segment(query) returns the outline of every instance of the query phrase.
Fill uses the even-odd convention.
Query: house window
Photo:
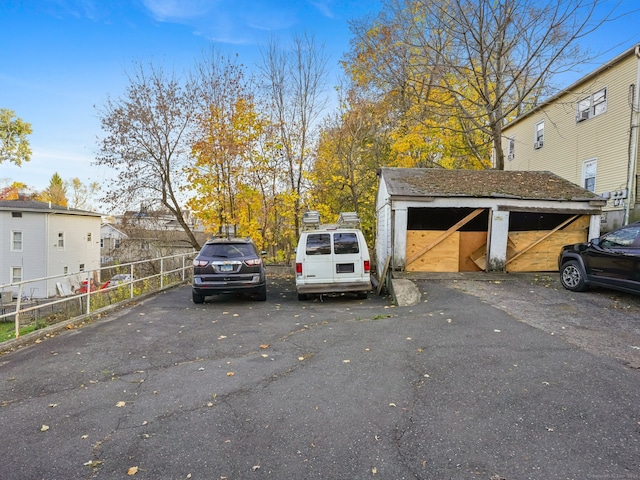
[[[22,231],[12,231],[11,234],[11,251],[14,251],[19,252],[23,251],[23,236]]]
[[[68,266],[64,266],[63,268],[63,272],[65,275],[68,274]]]
[[[607,89],[604,88],[587,97],[582,99],[577,103],[576,122],[580,122],[603,113],[607,111]]]
[[[582,183],[583,187],[591,192],[595,192],[596,182],[597,160],[595,159],[584,161],[583,166],[582,179]]]
[[[515,137],[510,137],[509,139],[508,137],[507,155],[507,159],[510,161],[514,160],[515,156]]]
[[[534,149],[539,149],[543,147],[544,143],[544,121],[539,121],[535,126],[535,128]]]
[[[141,241],[141,249],[144,250],[149,250],[150,248],[150,243],[147,241]]]
[[[79,267],[79,272],[84,272],[85,270],[85,264],[80,264]]]
[[[593,110],[594,116],[606,112],[607,106],[607,92],[606,88],[605,88],[595,92],[592,98]]]
[[[104,240],[102,237],[100,240],[100,248],[104,248]]]
[[[120,240],[121,239],[117,238],[115,240],[115,248],[119,248],[120,244]]]
[[[23,279],[23,271],[22,267],[16,266],[12,267],[11,268],[11,283],[18,283],[22,281]]]
[[[59,232],[58,235],[57,247],[60,248],[64,248],[64,232]]]
[[[92,234],[93,233],[89,232],[87,234],[87,242],[91,242],[92,238]]]
[[[12,218],[22,218],[22,212],[12,212]]]

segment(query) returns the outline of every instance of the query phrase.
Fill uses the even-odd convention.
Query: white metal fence
[[[27,280],[9,284],[0,285],[0,326],[13,321],[15,329],[14,339],[21,335],[21,329],[31,331],[82,315],[86,315],[106,307],[146,294],[159,291],[191,279],[194,258],[197,251],[170,256],[104,267],[97,270]],[[34,298],[32,285],[55,281],[58,295],[46,298]],[[121,283],[113,286],[106,284],[115,274],[125,275],[126,279]],[[100,278],[100,283],[95,282]]]

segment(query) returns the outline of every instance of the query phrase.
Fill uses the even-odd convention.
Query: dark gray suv
[[[255,245],[250,239],[232,238],[213,238],[204,245],[198,255],[194,260],[192,296],[193,302],[197,304],[204,303],[205,297],[219,294],[242,293],[254,295],[257,300],[265,301],[267,296],[265,267],[262,259]]]

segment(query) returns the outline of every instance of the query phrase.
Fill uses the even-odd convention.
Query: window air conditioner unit
[[[579,111],[576,117],[576,121],[579,122],[589,119],[590,115],[590,114],[589,110]]]
[[[514,155],[513,153],[509,153],[507,156],[507,160],[510,161],[514,160]]]
[[[534,142],[534,149],[539,149],[543,147],[543,141],[538,141]]]

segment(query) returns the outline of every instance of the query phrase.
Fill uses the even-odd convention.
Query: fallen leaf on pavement
[[[136,474],[138,471],[138,467],[136,466],[132,467],[130,467],[127,472],[127,475],[131,476]]]

